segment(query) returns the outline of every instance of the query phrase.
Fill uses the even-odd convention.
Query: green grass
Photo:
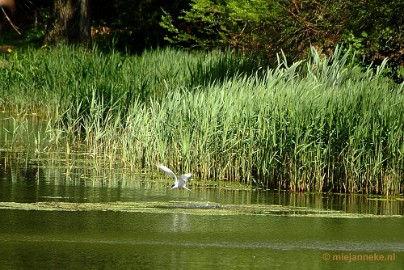
[[[85,151],[95,158],[125,167],[135,172],[146,169],[155,169],[156,162],[161,162],[178,171],[192,171],[197,179],[217,179],[256,186],[304,191],[325,191],[394,194],[402,194],[404,186],[404,86],[395,84],[383,77],[383,65],[374,72],[369,68],[365,71],[351,62],[350,53],[337,48],[329,59],[321,58],[313,48],[309,59],[288,65],[281,54],[277,68],[267,68],[245,56],[219,52],[187,52],[171,49],[147,51],[137,56],[122,55],[118,53],[102,54],[96,50],[90,51],[64,47],[57,49],[30,50],[7,55],[8,64],[0,69],[0,109],[16,114],[34,113],[47,122],[37,150],[42,152],[61,146],[69,155],[70,151]],[[7,143],[24,145],[28,140],[18,139],[18,131],[9,129]]]

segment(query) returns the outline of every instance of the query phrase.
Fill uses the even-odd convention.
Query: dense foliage
[[[161,25],[171,33],[166,38],[169,42],[186,47],[196,47],[205,49],[222,47],[245,51],[268,58],[273,57],[281,48],[294,60],[300,59],[308,54],[308,48],[312,45],[329,55],[334,47],[340,43],[351,46],[356,52],[358,59],[365,60],[366,65],[375,62],[379,65],[387,56],[390,60],[391,76],[398,82],[402,80],[398,69],[404,64],[404,55],[402,48],[404,41],[404,17],[400,14],[400,10],[404,10],[404,1],[378,1],[374,0],[364,1],[360,0],[352,1],[341,0],[335,1],[318,0],[320,1],[298,0],[293,1],[239,0],[215,1],[207,0],[192,0],[190,8],[184,10],[180,16],[174,17],[167,13],[163,16]]]
[[[113,0],[109,1],[91,1],[93,38],[100,48],[112,48],[140,52],[144,49],[159,46],[165,46],[167,42],[186,48],[199,48],[206,49],[223,48],[246,52],[265,59],[274,60],[275,54],[283,50],[292,61],[307,57],[310,46],[314,46],[326,55],[330,55],[337,44],[344,44],[347,49],[350,45],[355,52],[358,60],[366,66],[373,62],[378,66],[385,58],[389,59],[389,76],[397,82],[401,82],[403,77],[404,54],[403,50],[404,38],[404,17],[401,13],[404,8],[404,0],[355,0],[351,1],[345,0],[330,1],[326,0],[281,0],[277,1],[257,0],[177,0],[173,1],[157,0]],[[4,19],[3,24],[5,28],[0,37],[0,43],[11,45],[20,44],[22,40],[40,42],[45,34],[45,27],[49,24],[52,1],[46,0],[17,1],[17,10],[13,18],[15,22],[22,30],[23,36],[14,35],[13,30]]]

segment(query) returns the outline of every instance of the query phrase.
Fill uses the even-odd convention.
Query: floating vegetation
[[[261,205],[257,204],[243,205],[221,204],[209,202],[196,202],[171,201],[167,202],[127,202],[105,203],[83,203],[51,202],[22,203],[10,202],[0,202],[0,209],[5,209],[37,211],[107,211],[145,213],[182,213],[196,215],[253,215],[276,216],[294,216],[317,217],[342,218],[359,218],[402,217],[401,215],[382,215],[345,213],[340,211],[312,209],[307,207],[296,207],[277,205]]]
[[[403,85],[397,85],[382,76],[385,62],[374,73],[371,68],[364,70],[351,61],[350,53],[337,48],[329,58],[322,58],[316,50],[312,49],[310,58],[289,65],[280,55],[275,69],[263,67],[245,56],[219,52],[187,52],[171,49],[148,51],[138,56],[121,55],[116,52],[106,55],[95,50],[91,51],[62,47],[54,50],[34,50],[6,56],[11,68],[0,69],[0,108],[8,113],[6,127],[0,133],[0,148],[20,149],[34,147],[38,156],[54,151],[64,151],[66,161],[75,153],[86,153],[96,169],[121,167],[135,173],[157,170],[155,164],[161,162],[178,171],[191,171],[196,179],[222,180],[265,188],[287,189],[292,191],[382,194],[403,194],[404,185],[404,104]],[[40,130],[33,132],[29,122],[41,120]]]

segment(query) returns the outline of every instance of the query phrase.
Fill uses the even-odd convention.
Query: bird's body
[[[183,188],[187,190],[191,191],[190,189],[186,187],[186,182],[191,178],[192,174],[190,173],[183,174],[179,176],[179,178],[174,174],[172,170],[171,170],[167,167],[161,164],[158,164],[157,167],[169,176],[174,178],[175,180],[174,184],[172,185],[172,189],[179,188]]]

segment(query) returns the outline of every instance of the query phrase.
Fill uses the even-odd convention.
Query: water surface
[[[66,166],[66,160],[43,160],[33,153],[20,152],[12,154],[0,153],[0,201],[26,204],[40,202],[78,203],[87,204],[96,203],[100,204],[142,202],[191,202],[196,204],[215,203],[219,205],[243,205],[301,207],[306,209],[334,211],[352,214],[346,217],[294,215],[293,211],[278,215],[220,215],[191,214],[186,209],[170,212],[62,211],[41,211],[14,209],[0,209],[0,265],[3,269],[221,269],[401,269],[404,264],[403,201],[394,198],[387,200],[365,196],[318,194],[295,194],[283,191],[249,190],[236,190],[224,185],[214,188],[207,188],[193,184],[191,192],[169,189],[170,180],[163,175],[151,177],[143,174],[129,176],[118,168],[112,177],[103,172],[93,170],[85,166]]]

